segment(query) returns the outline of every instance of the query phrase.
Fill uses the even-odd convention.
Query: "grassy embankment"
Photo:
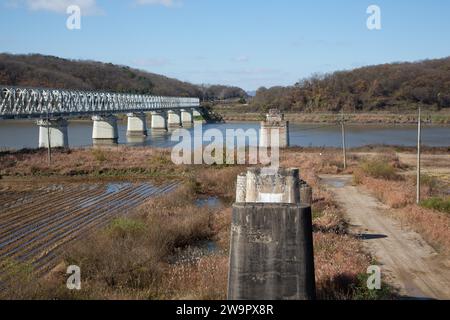
[[[229,241],[231,221],[231,206],[234,196],[236,175],[246,168],[242,166],[173,166],[168,151],[119,147],[97,151],[86,149],[54,152],[52,168],[47,167],[45,150],[25,153],[5,153],[0,155],[0,173],[6,177],[1,184],[6,187],[9,179],[19,181],[25,177],[29,180],[62,179],[135,179],[174,178],[181,180],[183,184],[176,192],[150,200],[140,206],[131,217],[116,219],[106,228],[95,232],[88,237],[67,246],[60,265],[45,277],[38,280],[28,265],[8,261],[10,273],[16,278],[0,296],[6,298],[63,299],[224,299],[226,295]],[[299,149],[290,149],[282,152],[282,166],[300,168],[302,177],[314,187],[314,243],[317,291],[319,299],[370,299],[391,297],[391,291],[387,285],[384,291],[368,291],[365,287],[366,268],[375,262],[363,249],[360,240],[349,234],[341,210],[333,200],[332,195],[319,185],[318,173],[338,173],[342,171],[340,157],[337,151],[322,152],[321,157],[316,153],[306,153]],[[82,268],[82,291],[68,291],[65,286],[66,279],[65,266],[75,264]],[[217,196],[223,204],[218,207],[198,207],[194,200],[205,196]],[[204,249],[205,242],[214,243],[215,249],[211,252]],[[356,166],[356,158],[350,157],[350,166]]]

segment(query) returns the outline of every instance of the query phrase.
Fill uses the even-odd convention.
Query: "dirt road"
[[[351,185],[352,176],[340,176],[322,175],[321,179],[324,185],[336,195],[336,199],[342,206],[346,212],[347,218],[351,226],[351,232],[360,236],[369,252],[374,256],[382,268],[382,278],[399,289],[401,295],[407,298],[430,299],[450,299],[450,261],[440,255],[422,239],[420,235],[407,229],[398,222],[387,216],[384,211],[390,209],[370,195],[356,187]]]

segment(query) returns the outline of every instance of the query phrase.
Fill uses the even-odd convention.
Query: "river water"
[[[373,144],[412,146],[416,145],[417,135],[417,128],[413,125],[386,125],[348,124],[346,128],[347,147],[356,147]],[[341,147],[341,129],[339,125],[315,124],[300,124],[290,123],[290,146]],[[0,120],[0,149],[36,148],[38,144],[38,128],[34,121],[20,121]],[[119,134],[119,144],[160,147],[170,147],[176,144],[178,140],[171,141],[172,130],[164,133],[151,131],[146,139],[131,139],[126,137],[126,122],[118,124]],[[69,145],[73,147],[92,146],[92,123],[88,121],[71,121],[68,128]],[[424,145],[450,147],[450,126],[431,126],[425,125],[423,129],[422,141]],[[221,124],[203,124],[203,131],[210,129],[218,129],[225,137],[227,129],[253,129],[259,132],[259,122],[236,122]],[[194,132],[193,128],[189,128],[190,134]]]

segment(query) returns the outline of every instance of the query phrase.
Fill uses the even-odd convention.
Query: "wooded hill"
[[[411,63],[396,63],[371,66],[348,71],[341,71],[323,75],[316,75],[297,83],[293,86],[285,87],[259,88],[248,109],[259,110],[266,110],[275,105],[283,110],[308,112],[319,111],[328,111],[335,112],[343,109],[348,112],[369,111],[388,111],[395,112],[414,109],[420,106],[437,109],[450,108],[450,57],[442,59],[430,60]]]
[[[0,85],[6,85],[73,89],[86,90],[102,90],[106,91],[173,96],[187,96],[204,98],[208,100],[245,97],[245,91],[237,87],[196,85],[163,76],[124,66],[92,61],[69,60],[56,57],[36,54],[24,55],[0,54]]]

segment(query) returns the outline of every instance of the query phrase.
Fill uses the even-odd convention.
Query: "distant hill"
[[[240,98],[245,98],[249,95],[242,89],[238,87],[233,86],[215,85],[202,85],[202,89],[204,100],[214,101],[215,100],[226,100]]]
[[[222,86],[200,86],[136,69],[130,67],[92,61],[71,60],[50,56],[36,54],[24,55],[0,54],[0,84],[5,85],[42,87],[87,90],[102,90],[116,92],[121,92],[170,96],[187,96],[204,98],[209,100],[241,97],[244,92],[241,88]]]
[[[307,112],[326,111],[336,112],[343,109],[348,112],[369,111],[386,111],[397,112],[409,109],[414,109],[420,106],[437,109],[450,108],[450,57],[442,59],[428,60],[411,63],[397,63],[372,66],[357,69],[350,71],[341,71],[319,76],[315,76],[301,81],[292,86],[284,87],[261,88],[257,90],[256,95],[251,101],[249,109],[258,110],[266,110],[272,107],[278,107],[283,110]]]

